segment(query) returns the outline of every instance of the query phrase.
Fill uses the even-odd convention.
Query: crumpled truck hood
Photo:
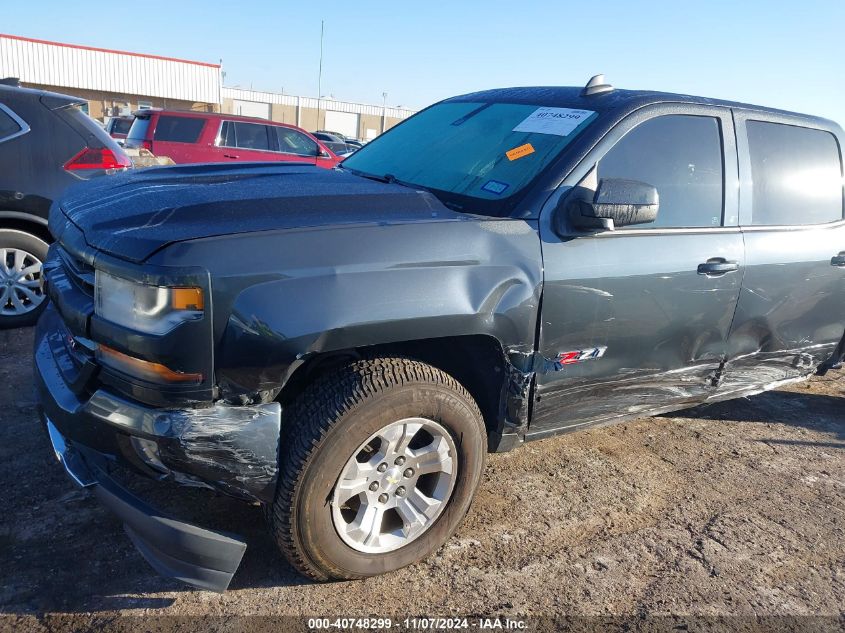
[[[169,244],[187,240],[240,233],[347,224],[377,223],[385,224],[466,218],[442,205],[432,194],[393,184],[381,183],[338,170],[327,170],[315,167],[257,163],[240,163],[236,165],[224,164],[188,165],[132,170],[125,173],[93,180],[73,187],[51,210],[50,229],[58,240],[68,221],[81,231],[88,246],[116,257],[134,262],[141,262]]]

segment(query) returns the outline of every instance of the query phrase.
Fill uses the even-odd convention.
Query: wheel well
[[[407,356],[429,364],[450,374],[470,392],[481,410],[489,433],[498,429],[502,415],[502,398],[506,377],[504,352],[497,339],[484,335],[435,338],[363,347],[320,354],[310,358],[294,372],[277,398],[284,405],[292,400],[310,383],[341,365],[362,356]]]
[[[18,230],[28,233],[35,236],[49,244],[54,241],[46,225],[36,222],[18,218],[4,218],[0,217],[0,228]]]

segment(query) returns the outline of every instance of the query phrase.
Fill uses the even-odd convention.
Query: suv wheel
[[[356,361],[316,381],[288,408],[282,450],[282,468],[270,520],[278,545],[294,567],[315,580],[362,578],[395,570],[426,557],[450,537],[467,512],[480,479],[486,451],[485,425],[477,405],[467,391],[450,375],[424,363],[403,358],[376,358]]]
[[[0,329],[34,324],[46,305],[46,297],[42,285],[42,265],[47,256],[48,244],[42,240],[26,232],[10,229],[0,229]]]

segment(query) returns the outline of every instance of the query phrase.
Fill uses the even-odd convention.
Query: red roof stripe
[[[34,43],[65,47],[69,48],[116,54],[183,63],[215,68],[221,68],[220,64],[216,64],[182,59],[162,56],[109,49],[79,45],[56,42],[0,33],[0,38],[5,38]]]

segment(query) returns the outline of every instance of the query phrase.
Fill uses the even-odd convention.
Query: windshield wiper
[[[382,177],[382,181],[389,184],[396,184],[404,187],[427,192],[433,194],[434,192],[430,189],[426,187],[412,183],[406,182],[398,179],[392,174],[388,173]]]
[[[416,184],[403,181],[397,178],[392,174],[388,173],[380,176],[363,172],[339,165],[338,167],[350,172],[357,176],[387,184],[393,184],[419,191],[424,191],[436,197],[448,208],[458,211],[464,211],[463,206],[453,202],[445,200],[442,195],[429,188]]]

